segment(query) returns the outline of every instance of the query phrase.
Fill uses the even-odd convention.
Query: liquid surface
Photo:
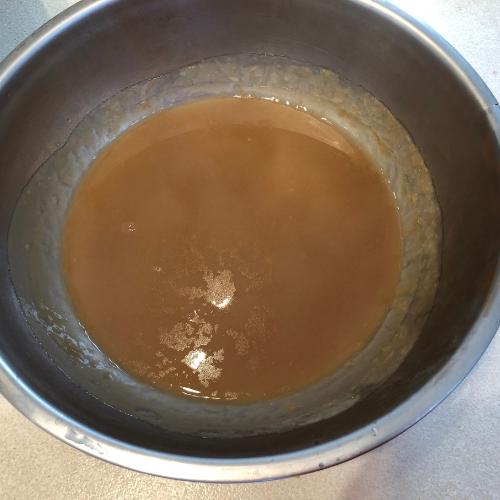
[[[352,142],[332,127],[299,110],[262,100],[226,98],[184,104],[161,113],[128,130],[103,151],[78,188],[66,221],[63,239],[63,266],[67,289],[80,321],[96,345],[125,371],[159,389],[178,395],[195,396],[223,402],[249,402],[273,398],[304,388],[339,368],[372,338],[390,303],[399,277],[400,239],[396,207],[384,180],[366,156]]]

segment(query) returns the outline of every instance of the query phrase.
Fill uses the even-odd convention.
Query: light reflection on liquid
[[[181,386],[180,389],[182,390],[183,394],[198,398],[215,400],[219,400],[223,398],[221,398],[213,396],[204,396],[200,394],[200,391],[197,391],[187,387]],[[235,399],[229,397],[225,399]]]
[[[186,387],[181,386],[181,390],[182,389],[191,393],[200,394],[200,391],[196,390]]]
[[[229,304],[231,301],[231,297],[226,297],[222,302],[218,303],[215,302],[217,301],[211,301],[211,303],[220,309],[224,308],[229,305]]]
[[[188,354],[184,359],[184,362],[190,367],[194,370],[197,370],[200,365],[205,359],[206,357],[206,353],[200,350],[196,350],[198,351],[193,351]]]

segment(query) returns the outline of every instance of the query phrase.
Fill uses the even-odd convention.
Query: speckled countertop
[[[119,468],[88,456],[60,442],[32,424],[0,396],[0,499],[32,500],[39,499],[61,500],[78,499],[197,499],[286,500],[305,499],[317,500],[458,499],[500,499],[500,335],[497,334],[487,351],[463,383],[447,399],[425,418],[403,434],[372,452],[336,467],[296,478],[265,483],[233,485],[212,485],[182,482],[153,477]],[[486,82],[496,96],[500,96],[500,0],[394,0],[398,4],[436,29],[464,55]],[[69,5],[74,4],[76,0],[0,0],[0,60],[4,57],[31,32]]]

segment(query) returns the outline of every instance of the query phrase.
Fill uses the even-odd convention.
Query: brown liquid
[[[289,106],[253,99],[225,98],[181,105],[144,121],[118,138],[100,155],[77,191],[65,225],[63,263],[67,287],[78,317],[97,346],[127,372],[157,388],[174,393],[225,401],[247,402],[271,398],[303,388],[336,370],[372,338],[391,300],[399,276],[400,242],[397,212],[387,185],[366,156],[350,141],[331,126]]]

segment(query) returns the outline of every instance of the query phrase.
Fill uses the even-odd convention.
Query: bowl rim
[[[378,420],[336,440],[295,452],[265,457],[233,459],[196,458],[156,452],[111,438],[72,419],[42,399],[17,375],[0,353],[0,392],[18,410],[39,427],[71,446],[97,458],[132,470],[169,478],[205,482],[246,482],[288,477],[311,472],[347,461],[378,447],[411,427],[444,400],[458,385],[475,365],[493,338],[500,323],[500,268],[498,264],[496,273],[480,315],[461,345],[437,374],[408,399]],[[496,99],[483,81],[470,65],[444,38],[424,23],[408,14],[400,8],[384,0],[346,0],[375,11],[380,15],[410,33],[438,57],[469,91],[483,111],[490,126],[497,138],[497,144],[500,151],[500,108]],[[24,64],[58,33],[65,30],[82,18],[117,0],[83,0],[62,12],[31,35],[0,63],[0,90]]]

